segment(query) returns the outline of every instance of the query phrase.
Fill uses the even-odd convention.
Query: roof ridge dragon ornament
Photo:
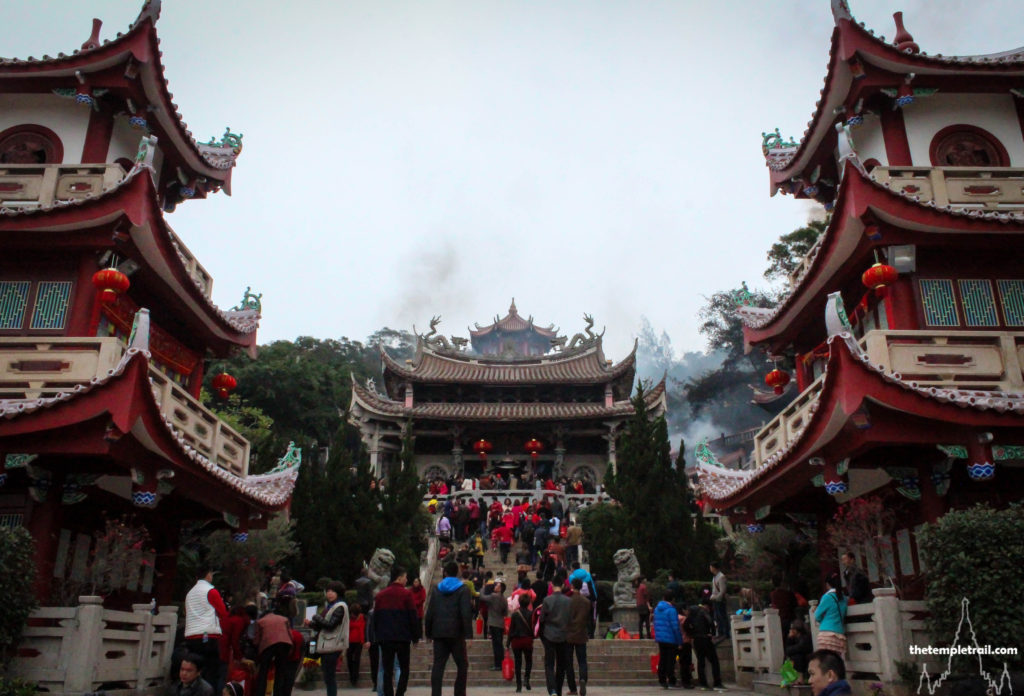
[[[468,343],[468,339],[452,335],[450,340],[438,332],[437,327],[441,322],[441,315],[434,315],[429,323],[430,331],[427,333],[419,336],[426,344],[437,350],[449,352],[463,352]],[[414,334],[417,329],[413,326]]]
[[[606,328],[603,328],[601,334],[595,334],[592,330],[594,323],[592,315],[586,313],[582,316],[587,325],[584,328],[586,335],[582,332],[574,334],[570,341],[566,336],[559,336],[550,340],[552,348],[561,351],[568,351],[580,346],[589,345],[595,342],[604,335]]]

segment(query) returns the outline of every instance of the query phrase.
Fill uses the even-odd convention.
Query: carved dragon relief
[[[604,335],[606,329],[603,328],[601,334],[595,334],[592,330],[594,323],[592,315],[584,314],[583,318],[586,323],[584,329],[585,333],[578,333],[574,334],[571,340],[564,336],[559,336],[550,340],[553,349],[561,351],[566,351],[591,344]]]
[[[424,342],[436,350],[448,352],[463,352],[470,341],[465,338],[452,335],[450,340],[438,332],[437,327],[441,322],[441,315],[434,315],[429,324],[430,332],[419,336]],[[416,333],[415,325],[412,330]]]

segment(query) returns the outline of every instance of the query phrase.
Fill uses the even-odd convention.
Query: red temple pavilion
[[[428,334],[419,336],[415,358],[401,363],[382,350],[383,391],[379,391],[372,380],[365,385],[354,384],[349,418],[359,427],[378,476],[397,463],[404,435],[411,426],[417,471],[426,479],[458,474],[473,478],[494,471],[507,474],[531,471],[543,477],[568,477],[595,484],[601,482],[608,466],[615,466],[616,442],[622,423],[635,412],[630,400],[634,380],[636,348],[618,364],[606,359],[602,347],[602,335],[592,333],[593,321],[588,315],[586,330],[570,338],[559,335],[553,326],[542,328],[520,315],[513,301],[506,316],[470,331],[470,339],[438,335],[436,317]],[[647,402],[654,415],[665,411],[664,380],[647,392]]]
[[[773,383],[795,381],[800,395],[756,434],[750,471],[723,469],[705,447],[699,452],[702,487],[708,504],[756,532],[770,521],[824,522],[843,501],[889,491],[906,522],[883,541],[880,568],[866,558],[873,579],[917,575],[921,569],[914,540],[916,526],[980,500],[1002,507],[1023,497],[1024,473],[1024,247],[1024,51],[961,58],[922,53],[896,13],[897,34],[890,44],[854,21],[844,0],[832,1],[835,22],[824,86],[807,131],[799,142],[784,141],[777,131],[763,136],[771,192],[820,201],[830,212],[827,228],[790,278],[788,292],[773,309],[756,308],[743,296],[737,297],[747,343],[779,357],[786,373]]]
[[[241,136],[227,132],[222,139],[200,144],[188,130],[167,88],[156,29],[161,4],[150,0],[127,32],[101,42],[99,20],[80,49],[53,57],[0,60],[0,374],[0,525],[28,527],[36,542],[37,593],[44,605],[76,583],[88,586],[90,561],[106,552],[94,536],[108,518],[128,514],[149,532],[151,550],[140,548],[119,587],[127,599],[169,601],[173,590],[179,530],[183,520],[222,520],[242,543],[249,529],[264,527],[270,514],[288,506],[297,473],[298,451],[290,452],[271,474],[248,475],[250,443],[199,401],[206,359],[255,349],[261,299],[247,290],[240,306],[223,311],[211,301],[212,278],[169,225],[165,214],[178,204],[230,189],[231,173],[241,149]],[[227,393],[235,386],[233,377],[215,377],[214,387]]]

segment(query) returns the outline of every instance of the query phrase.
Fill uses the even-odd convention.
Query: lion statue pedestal
[[[368,576],[374,584],[373,591],[374,596],[380,591],[386,588],[390,583],[390,576],[391,570],[395,562],[394,554],[389,549],[383,548],[377,548],[375,551],[368,564]]]
[[[633,583],[642,575],[634,549],[621,549],[615,552],[613,559],[617,569],[617,579],[613,587],[613,599],[612,616],[613,622],[621,624],[627,630],[632,633],[639,633],[639,615],[636,605],[636,589]]]

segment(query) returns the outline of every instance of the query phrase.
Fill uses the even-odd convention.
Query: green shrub
[[[930,627],[933,642],[940,646],[953,644],[961,617],[960,607],[964,599],[968,599],[971,622],[979,644],[1000,647],[1015,647],[1024,633],[1024,573],[1024,508],[1015,504],[1004,510],[995,510],[982,504],[968,509],[949,513],[925,530],[920,545],[927,571],[927,601],[931,616]],[[1024,666],[1022,655],[1005,657],[1012,670]],[[953,662],[956,669],[966,671],[968,667],[966,657]],[[999,672],[1001,665],[993,660],[985,668]],[[965,623],[960,643],[971,640]]]
[[[11,679],[0,676],[0,696],[35,696],[38,692],[38,685],[21,679]]]
[[[35,576],[35,567],[33,561],[34,540],[25,528],[0,528],[0,586],[5,587],[5,599],[0,604],[0,668],[6,667],[20,641],[25,623],[36,604],[33,588]],[[5,688],[17,682],[4,682]]]

